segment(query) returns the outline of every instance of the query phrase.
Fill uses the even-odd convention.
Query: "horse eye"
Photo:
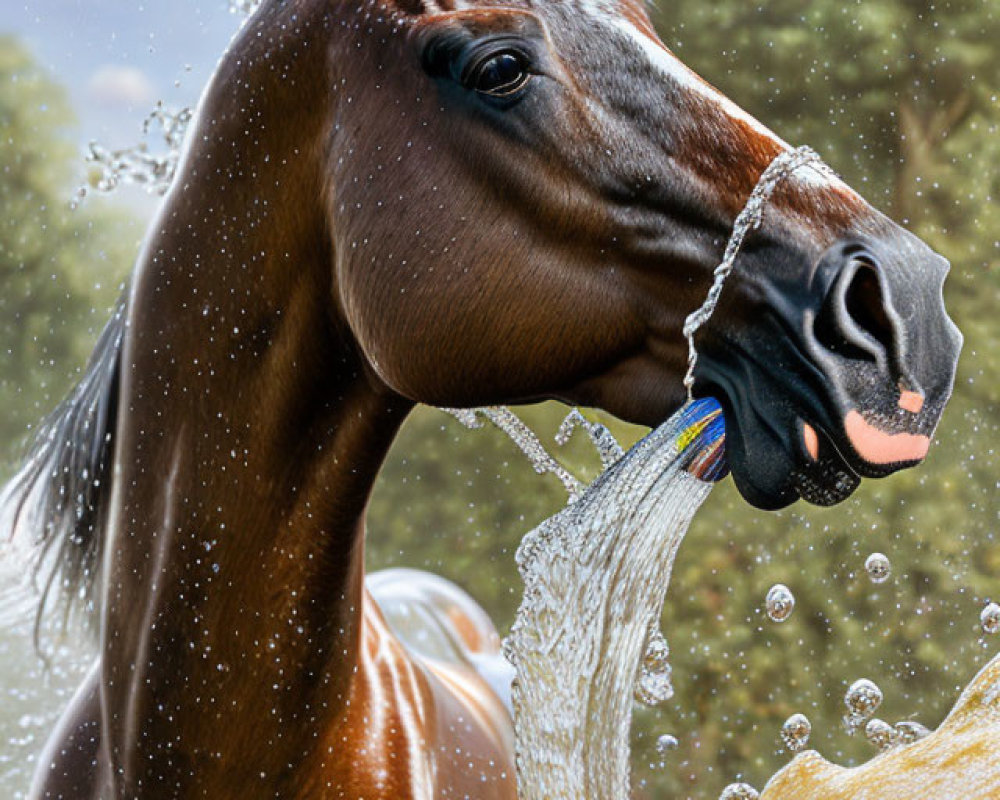
[[[478,92],[499,97],[506,97],[515,93],[525,85],[530,77],[522,55],[517,53],[506,51],[488,57],[474,66],[468,86]]]

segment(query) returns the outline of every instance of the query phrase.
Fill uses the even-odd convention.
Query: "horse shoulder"
[[[511,722],[506,707],[472,666],[421,656],[405,646],[391,630],[376,603],[366,591],[359,654],[345,714],[327,736],[321,748],[320,762],[303,788],[303,797],[353,797],[428,800],[432,798],[475,798],[483,800],[513,800],[516,796],[516,781],[512,758]]]

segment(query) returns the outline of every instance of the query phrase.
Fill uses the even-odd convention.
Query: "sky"
[[[23,41],[56,82],[65,87],[77,116],[81,158],[88,142],[94,140],[110,148],[134,145],[141,139],[142,122],[160,99],[169,109],[195,105],[220,56],[243,19],[229,11],[228,0],[159,0],[152,2],[129,0],[0,0],[0,33],[13,34]],[[147,216],[155,209],[156,199],[141,197],[136,189],[122,197]]]

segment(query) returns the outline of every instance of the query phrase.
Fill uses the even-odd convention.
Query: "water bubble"
[[[230,0],[229,5],[229,9],[230,13],[247,16],[253,13],[260,4],[261,0]]]
[[[90,142],[86,160],[90,166],[87,179],[87,186],[81,187],[85,191],[88,186],[102,193],[111,193],[124,183],[144,186],[151,193],[162,195],[166,193],[172,183],[179,160],[181,146],[193,114],[192,109],[187,107],[176,110],[166,108],[159,100],[143,123],[142,130],[143,139],[136,145],[119,149],[110,149],[94,141]],[[160,129],[157,138],[163,146],[151,148],[148,138],[155,130]]]
[[[671,680],[672,670],[669,661],[669,647],[661,632],[655,630],[650,636],[646,646],[646,652],[640,665],[639,674],[634,689],[633,694],[636,701],[647,706],[655,706],[672,697],[674,693]]]
[[[980,616],[980,621],[982,629],[986,634],[996,634],[1000,628],[1000,606],[995,602],[989,602],[983,609]]]
[[[795,600],[794,596],[787,586],[783,584],[776,584],[770,588],[767,594],[765,604],[768,617],[775,622],[783,622],[789,618],[795,606]]]
[[[859,679],[850,686],[844,696],[844,703],[848,710],[848,714],[844,719],[846,729],[850,733],[855,732],[860,725],[872,717],[882,702],[883,694],[875,683],[867,679]]]
[[[925,726],[918,722],[910,720],[904,720],[896,723],[894,727],[897,742],[902,745],[910,744],[923,738],[930,734],[930,730]]]
[[[894,728],[882,719],[875,718],[868,721],[865,727],[865,737],[870,743],[881,751],[885,751],[893,747],[896,742],[896,732]]]
[[[758,800],[759,796],[759,792],[749,784],[740,782],[730,784],[724,788],[718,800]]]
[[[678,741],[676,737],[670,734],[663,734],[658,737],[655,745],[657,753],[662,757],[667,755],[671,751],[677,749],[678,745]]]
[[[811,732],[811,724],[808,718],[799,712],[790,716],[784,723],[781,730],[781,738],[785,746],[790,752],[797,753],[806,748]]]
[[[872,583],[879,584],[884,583],[891,576],[891,565],[889,559],[885,554],[878,552],[874,552],[868,556],[865,562],[865,569]]]

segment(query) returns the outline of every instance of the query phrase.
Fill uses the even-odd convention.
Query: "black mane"
[[[65,620],[74,608],[82,610],[89,624],[94,624],[100,585],[100,566],[108,511],[119,397],[121,346],[126,323],[126,290],[115,305],[111,318],[102,332],[81,379],[64,400],[41,422],[21,467],[0,494],[0,507],[8,537],[29,537],[37,549],[32,576],[41,593],[36,623],[36,644],[41,621],[57,588]]]

